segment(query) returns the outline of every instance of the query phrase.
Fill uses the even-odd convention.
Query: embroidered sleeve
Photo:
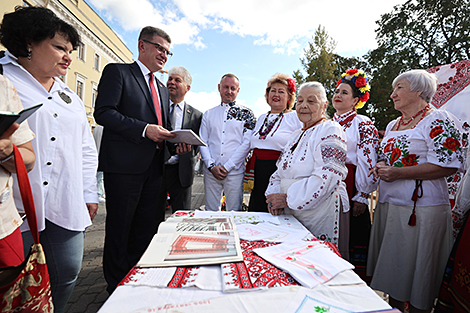
[[[344,134],[339,125],[333,125],[326,129],[325,136],[319,139],[314,137],[322,136],[313,134],[310,138],[308,154],[305,156],[314,162],[313,171],[310,175],[292,184],[288,190],[287,195],[287,202],[290,208],[295,210],[310,209],[314,209],[324,201],[341,185],[347,174],[347,169],[345,165],[347,148]]]
[[[256,118],[251,110],[246,108],[238,108],[239,116],[235,119],[239,119],[244,122],[243,127],[243,140],[240,146],[234,152],[230,158],[224,165],[225,169],[229,172],[236,168],[240,168],[244,163],[245,159],[248,154],[250,149],[251,139],[256,122]],[[228,111],[230,112],[235,107],[233,107]]]
[[[227,120],[234,119],[243,122],[243,132],[245,133],[247,130],[252,131],[254,130],[256,123],[256,119],[252,110],[243,107],[233,106],[228,110],[227,115]]]
[[[452,118],[447,114],[439,112],[440,114],[436,113],[437,118],[433,119],[431,123],[427,124],[424,129],[428,147],[427,161],[440,166],[447,167],[462,168],[465,161],[463,152],[462,131]]]
[[[370,120],[366,120],[359,123],[358,129],[359,133],[359,138],[356,155],[357,155],[357,165],[355,177],[355,182],[357,193],[351,200],[363,203],[368,204],[368,197],[370,193],[377,189],[378,180],[372,175],[368,176],[369,170],[373,168],[377,162],[377,156],[379,144],[378,132],[376,128]]]

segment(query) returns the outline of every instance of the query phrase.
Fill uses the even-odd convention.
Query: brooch
[[[69,104],[73,101],[72,100],[67,94],[63,92],[59,92],[59,95],[62,100],[68,104]]]

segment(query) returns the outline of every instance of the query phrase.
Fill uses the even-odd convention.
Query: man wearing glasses
[[[176,137],[169,132],[169,90],[155,77],[155,73],[162,69],[172,54],[169,50],[171,41],[169,35],[161,29],[148,26],[141,30],[138,43],[139,53],[138,60],[131,64],[108,64],[104,69],[99,83],[94,115],[96,122],[104,126],[101,148],[99,158],[99,170],[103,171],[106,196],[106,209],[107,213],[103,262],[104,275],[108,285],[107,292],[112,293],[118,284],[138,261],[148,246],[160,223],[164,218],[164,212],[157,211],[157,198],[161,184],[165,161],[170,157],[164,140]],[[188,148],[179,146],[179,152]]]

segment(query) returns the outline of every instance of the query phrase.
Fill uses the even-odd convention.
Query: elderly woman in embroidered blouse
[[[9,78],[17,90],[24,107],[27,108],[39,103],[43,103],[42,107],[28,119],[29,125],[37,137],[32,142],[36,155],[36,166],[29,174],[37,213],[40,241],[44,247],[51,284],[52,296],[55,312],[63,312],[75,284],[80,269],[83,254],[84,232],[95,215],[98,207],[98,199],[96,182],[97,154],[83,103],[77,95],[57,77],[65,75],[72,60],[70,53],[79,44],[79,34],[73,27],[57,17],[51,10],[40,7],[17,7],[14,12],[5,14],[0,29],[0,41],[8,49],[4,57],[0,59],[5,76]],[[29,250],[32,238],[23,222],[22,229],[25,249]],[[16,200],[17,207],[22,208],[21,201]],[[16,189],[14,195],[19,195]]]
[[[446,111],[432,109],[429,103],[437,88],[437,77],[423,70],[411,70],[400,75],[392,82],[393,91],[391,95],[395,109],[401,112],[402,116],[388,124],[381,146],[379,161],[371,172],[375,177],[380,178],[379,187],[379,200],[374,214],[369,251],[367,273],[373,275],[371,287],[390,294],[390,305],[403,310],[404,302],[410,301],[410,312],[430,311],[438,292],[439,286],[452,245],[452,235],[451,212],[445,177],[464,167],[464,156],[461,141],[462,131],[454,116]]]
[[[336,111],[332,120],[339,122],[345,132],[347,139],[347,150],[346,165],[348,169],[348,175],[346,179],[346,184],[351,208],[349,217],[350,223],[349,261],[355,265],[355,271],[362,279],[369,281],[371,277],[366,277],[366,266],[368,246],[370,237],[371,222],[369,208],[369,194],[377,189],[378,180],[372,175],[367,175],[377,162],[377,153],[379,144],[378,131],[369,118],[363,115],[359,115],[356,110],[362,108],[368,99],[370,88],[366,75],[362,70],[350,69],[339,80],[332,100],[332,104]]]
[[[252,155],[246,166],[245,177],[245,189],[252,190],[248,209],[249,211],[268,212],[265,194],[270,177],[276,169],[276,162],[282,150],[291,137],[293,132],[300,129],[302,126],[295,112],[291,111],[295,102],[296,82],[286,74],[277,73],[268,80],[265,96],[267,102],[270,107],[270,111],[260,116],[255,127],[251,140]]]
[[[277,170],[271,177],[266,193],[269,211],[274,215],[279,215],[283,211],[294,216],[319,239],[329,241],[338,245],[339,240],[344,240],[340,232],[339,216],[341,210],[349,211],[349,203],[344,181],[347,174],[347,169],[345,165],[346,153],[346,140],[345,135],[339,124],[327,119],[325,113],[328,103],[324,87],[319,82],[309,82],[301,85],[299,90],[296,110],[299,120],[303,123],[303,127],[292,134],[292,138],[286,145],[277,163]]]

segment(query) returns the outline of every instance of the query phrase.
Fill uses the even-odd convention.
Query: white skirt
[[[438,294],[439,287],[443,277],[445,266],[453,244],[452,235],[452,220],[450,206],[432,206],[416,208],[416,226],[409,226],[408,221],[413,208],[406,206],[399,206],[387,203],[378,203],[375,209],[370,241],[367,268],[367,275],[373,276],[371,288],[385,292],[398,301],[408,301],[416,308],[426,310],[431,308],[434,300]]]

